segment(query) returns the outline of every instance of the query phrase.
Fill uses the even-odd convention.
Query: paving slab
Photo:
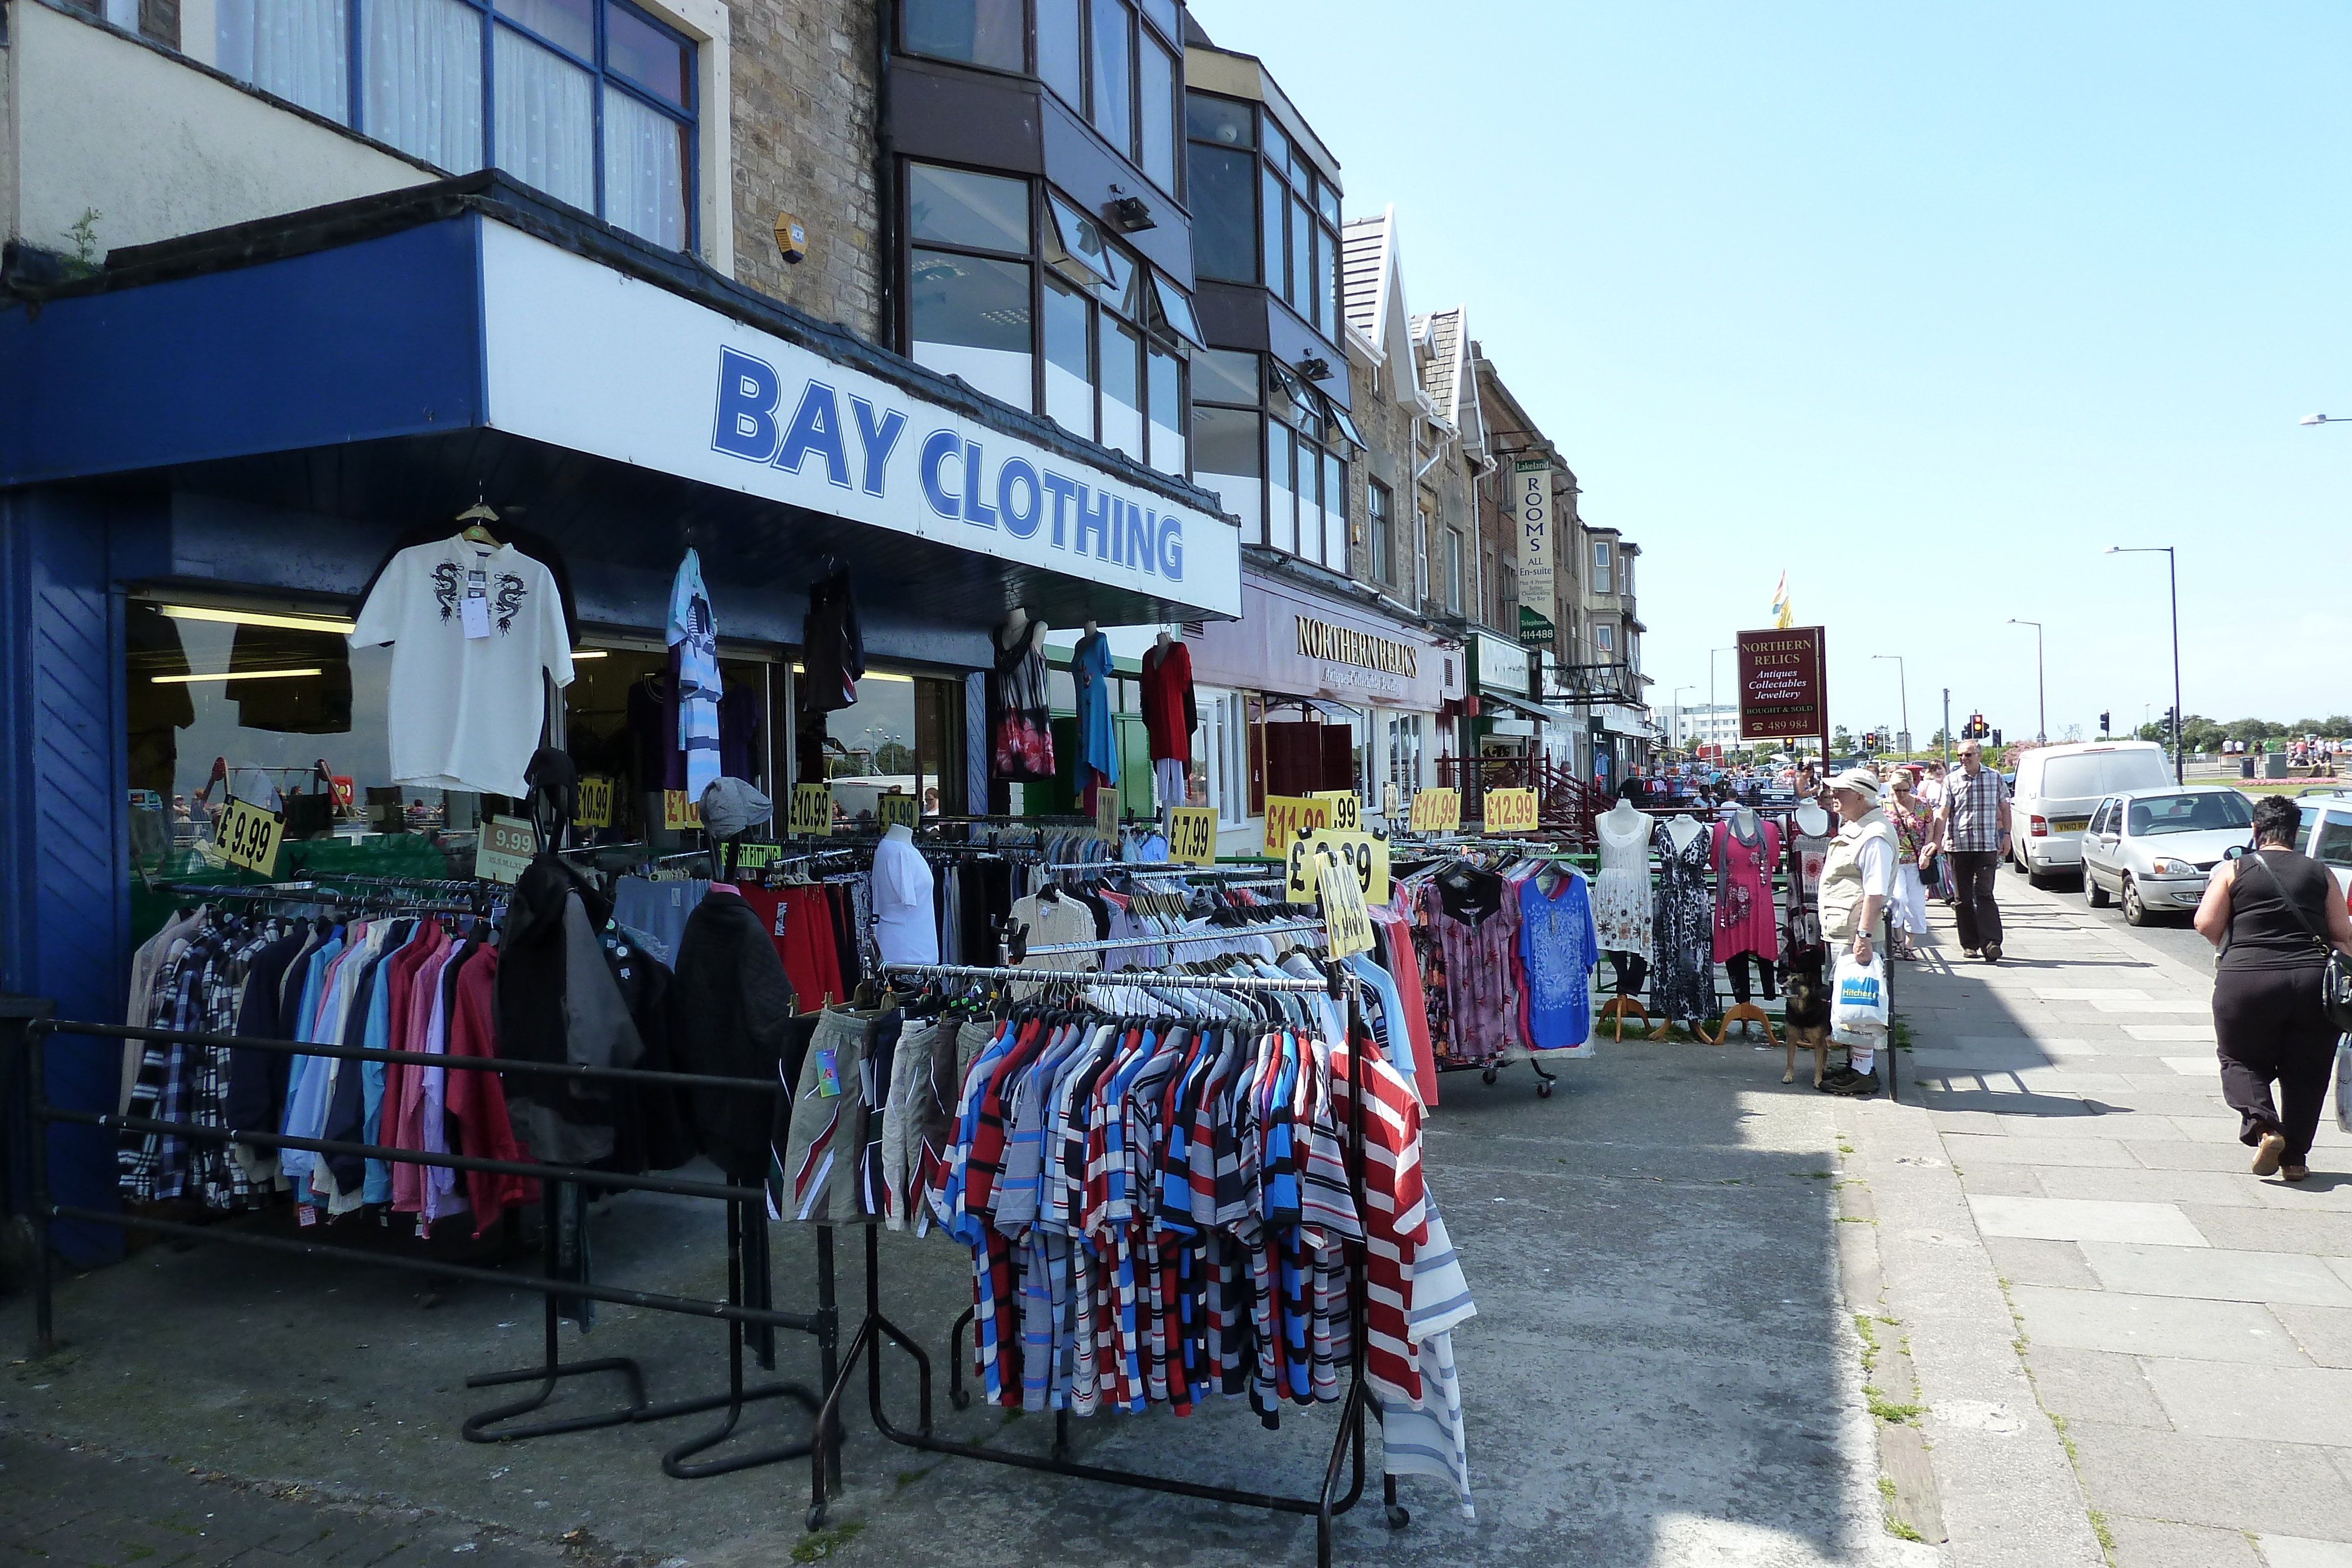
[[[2352,1308],[2352,1287],[2323,1260],[2303,1254],[2084,1241],[2079,1249],[2101,1288],[2126,1293]]]
[[[2148,1356],[2200,1357],[2239,1364],[2305,1367],[2310,1364],[2280,1322],[2259,1304],[2038,1286],[2013,1286],[2010,1297],[2032,1343]]]
[[[2082,1255],[2078,1242],[1986,1236],[1982,1240],[2001,1279],[2009,1284],[2042,1284],[2082,1289],[2102,1289]]]
[[[2326,1448],[2306,1445],[2192,1435],[2093,1421],[2069,1422],[2068,1435],[2085,1491],[2102,1511],[2258,1533],[2273,1531],[2324,1540],[2352,1539],[2352,1489]]]
[[[2352,1368],[2352,1310],[2322,1304],[2273,1303],[2272,1310],[2296,1343],[2313,1361],[2325,1367]],[[2332,1259],[2325,1260],[2339,1277],[2352,1281],[2352,1260]]]
[[[2189,1247],[2210,1244],[2176,1205],[2158,1202],[2071,1199],[2021,1197],[1982,1197],[1969,1199],[1978,1228],[1986,1235],[2055,1240],[2135,1241]]]
[[[2352,1216],[2312,1209],[2290,1212],[2265,1207],[2250,1208],[2185,1204],[2177,1207],[2209,1244],[2217,1248],[2268,1251],[2299,1251],[2324,1257],[2352,1258]]]
[[[2145,1375],[2176,1431],[2352,1448],[2352,1370],[2232,1365],[2210,1361],[2150,1357],[2141,1363]]]
[[[2256,1536],[2256,1543],[2267,1568],[2352,1568],[2352,1543],[2267,1534]]]
[[[2119,1141],[2086,1137],[2079,1140],[2021,1139],[2000,1134],[1945,1133],[1944,1143],[1955,1163],[1968,1169],[1979,1165],[2015,1165],[2101,1166],[2127,1169],[2141,1168],[2141,1162]]]
[[[1972,1196],[2033,1197],[2046,1196],[2035,1167],[2021,1164],[1991,1164],[1973,1163],[1958,1171],[1958,1178],[1963,1191]]]
[[[2120,1568],[2266,1568],[2252,1542],[2242,1531],[2108,1514],[2105,1521],[2116,1546],[2116,1560]]]
[[[2212,1041],[2215,1038],[2213,1026],[2210,1022],[2202,1024],[2127,1024],[2122,1027],[2131,1038],[2143,1041],[2165,1043],[2196,1041]]]
[[[2090,998],[2093,1007],[2105,1013],[2210,1015],[2210,998],[2177,998],[2134,999],[2109,998]]]
[[[2042,1167],[2045,1189],[2053,1198],[2194,1203],[2210,1207],[2257,1207],[2263,1202],[2258,1180],[2247,1175],[2209,1170],[2125,1169],[2052,1166]]]
[[[2171,1424],[2164,1408],[2140,1373],[2138,1361],[2133,1355],[2032,1343],[2025,1354],[2037,1395],[2046,1411],[2067,1420],[2093,1420],[2169,1429]]]

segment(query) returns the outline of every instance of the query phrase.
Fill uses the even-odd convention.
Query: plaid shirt
[[[1956,852],[1997,852],[2000,846],[2001,805],[2009,798],[2000,774],[1990,768],[1982,768],[1971,777],[1964,768],[1955,768],[1948,775],[1945,810],[1948,819],[1949,847]]]

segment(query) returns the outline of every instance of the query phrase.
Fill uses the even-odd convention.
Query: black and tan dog
[[[1787,1065],[1782,1082],[1793,1082],[1797,1051],[1801,1045],[1810,1046],[1814,1055],[1812,1082],[1816,1090],[1822,1085],[1831,1042],[1831,999],[1823,975],[1826,949],[1816,949],[1802,955],[1784,953],[1776,967],[1784,998]]]

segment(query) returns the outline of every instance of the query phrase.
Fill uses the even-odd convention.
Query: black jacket
[[[669,1042],[674,1064],[681,1071],[777,1082],[793,1030],[795,998],[778,952],[762,923],[740,896],[714,888],[690,914],[680,941],[671,996]],[[731,1177],[754,1182],[766,1178],[778,1096],[765,1092],[695,1088],[688,1094],[697,1145]]]
[[[857,699],[854,683],[866,673],[862,635],[846,567],[811,585],[808,612],[804,620],[803,655],[806,678],[803,687],[803,711],[813,714],[830,712],[854,705]]]

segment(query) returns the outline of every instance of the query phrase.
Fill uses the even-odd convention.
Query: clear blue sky
[[[1828,627],[1832,718],[1854,727],[1897,719],[1895,667],[1871,653],[1906,656],[1913,730],[1934,730],[1941,687],[2014,736],[2035,729],[2034,633],[2008,617],[2046,621],[2051,736],[2113,709],[2119,728],[2170,701],[2163,557],[2100,555],[2110,542],[2179,547],[2185,706],[2208,716],[2291,719],[2352,711],[2352,429],[2298,427],[2305,413],[2352,413],[2352,222],[2343,193],[2352,171],[2352,14],[2306,0],[2249,5],[1588,3],[1193,0],[1192,11],[1220,46],[1258,55],[1340,160],[1349,214],[1398,207],[1407,297],[1415,310],[1466,304],[1474,334],[1578,470],[1586,516],[1643,544],[1640,600],[1654,702],[1706,702],[1709,649],[1768,621],[1771,590],[1785,569],[1800,622]]]

